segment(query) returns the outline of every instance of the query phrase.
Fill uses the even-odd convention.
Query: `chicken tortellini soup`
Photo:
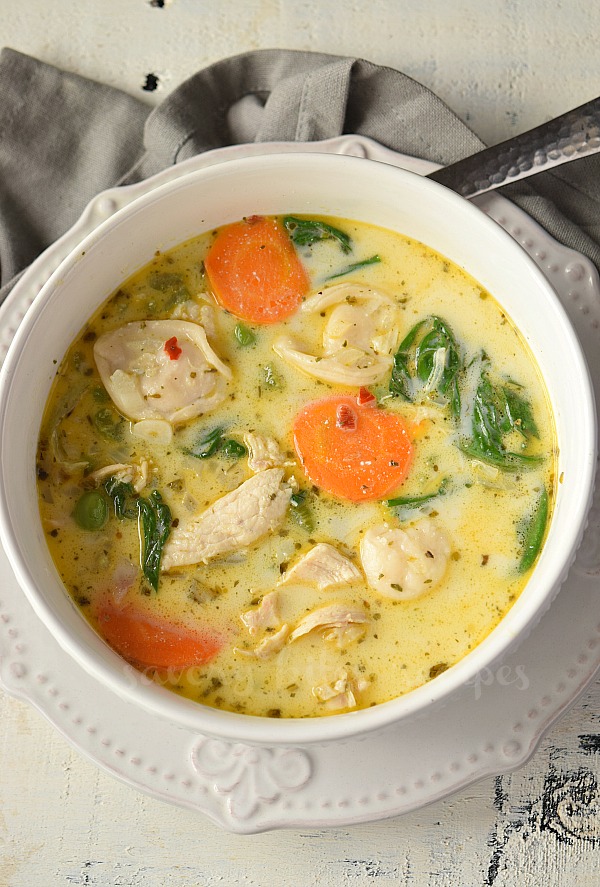
[[[488,636],[523,590],[543,543],[555,493],[555,440],[549,403],[538,369],[517,329],[488,292],[441,255],[396,233],[343,219],[251,216],[155,256],[152,262],[125,282],[90,320],[59,366],[42,424],[37,466],[41,515],[52,557],[70,595],[94,628],[125,660],[171,690],[206,705],[264,717],[311,717],[374,706],[434,680]]]

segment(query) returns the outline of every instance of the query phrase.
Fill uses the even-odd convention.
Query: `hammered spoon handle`
[[[473,197],[576,159],[600,152],[600,97],[528,131],[433,172],[428,177],[442,184],[466,198]]]

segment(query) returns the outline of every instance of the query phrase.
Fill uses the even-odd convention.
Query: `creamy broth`
[[[460,660],[490,633],[522,592],[544,535],[554,495],[555,439],[549,403],[538,369],[521,335],[491,295],[456,266],[424,245],[392,232],[342,219],[321,219],[351,238],[347,251],[336,237],[294,246],[309,283],[292,315],[274,323],[251,323],[220,307],[204,263],[219,232],[210,232],[161,255],[123,284],[93,316],[60,364],[41,426],[38,457],[40,511],[52,557],[69,594],[99,634],[139,668],[178,693],[208,705],[259,716],[312,717],[379,704],[417,688]],[[405,479],[381,495],[359,502],[315,485],[310,453],[299,452],[297,418],[308,405],[332,397],[349,398],[350,425],[367,410],[400,418],[411,451]],[[151,325],[167,319],[201,326],[220,365],[211,367],[197,416],[168,419],[138,415],[102,383],[100,355],[110,333],[127,327],[123,338],[163,333],[168,372],[187,356],[175,327]],[[277,509],[260,536],[220,552],[199,548],[202,562],[180,564],[182,537],[207,510],[251,480],[275,478],[261,507]],[[206,642],[206,662],[146,661],[122,640],[129,629],[114,628],[122,612],[135,615],[134,631],[148,650],[148,635],[172,631]],[[160,527],[162,502],[170,512],[160,565],[154,560],[155,589],[141,567],[145,537],[137,500],[152,503]],[[340,369],[340,353],[322,337],[333,337],[332,314],[341,321],[365,317],[338,346],[352,348],[362,335],[366,358]],[[402,563],[420,546],[416,577],[397,571],[399,560],[379,566],[383,545],[396,552],[403,544]],[[443,343],[431,351],[430,372],[418,378],[414,350],[432,330]],[[484,451],[472,428],[490,432],[490,402],[501,432],[501,449]],[[357,368],[378,377],[360,385],[318,378],[312,373],[345,373]],[[336,561],[314,566],[308,554],[324,543]],[[260,462],[257,439],[276,445],[277,454]],[[110,480],[130,491],[120,501]],[[145,393],[143,406],[160,401],[157,393]],[[318,302],[338,287],[339,301]],[[446,339],[430,318],[442,318]],[[287,221],[292,238],[303,227]],[[422,321],[410,344],[405,336]]]

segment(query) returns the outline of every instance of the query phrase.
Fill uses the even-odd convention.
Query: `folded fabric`
[[[433,93],[403,73],[362,60],[318,53],[276,50],[250,52],[218,62],[191,76],[154,109],[121,91],[63,71],[6,48],[0,55],[0,302],[7,295],[21,270],[74,223],[90,199],[104,188],[139,181],[200,152],[237,143],[279,141],[313,141],[351,132],[367,136],[394,150],[444,164],[450,163],[484,147],[480,139]],[[600,268],[600,156],[594,156],[536,176],[534,184],[518,183],[503,188],[503,194],[513,199],[560,241],[587,255]]]

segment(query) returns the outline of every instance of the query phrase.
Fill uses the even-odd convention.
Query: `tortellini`
[[[393,355],[398,343],[398,307],[392,297],[377,290],[356,284],[339,284],[324,289],[305,301],[300,309],[303,314],[320,314],[329,311],[322,335],[322,353],[313,355],[304,351],[289,337],[281,337],[276,340],[273,347],[277,354],[293,366],[316,378],[330,383],[357,386],[366,386],[376,383],[390,371],[393,361]]]
[[[360,542],[361,561],[369,586],[381,595],[394,600],[407,600],[418,597],[434,588],[442,579],[446,571],[451,550],[450,540],[444,529],[432,519],[424,518],[408,528],[393,528],[385,524],[369,528]]]
[[[226,398],[227,383],[232,379],[232,371],[220,359],[209,344],[203,327],[195,322],[177,320],[132,322],[102,335],[94,345],[94,357],[103,383],[118,410],[132,420],[162,420],[173,424],[185,422],[213,409]]]

